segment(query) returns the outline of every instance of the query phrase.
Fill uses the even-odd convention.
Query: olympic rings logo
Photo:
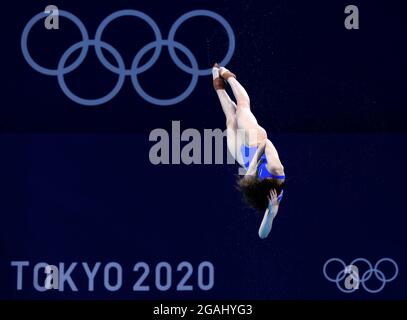
[[[33,26],[39,21],[47,17],[45,12],[39,13],[29,20],[23,31],[21,39],[21,46],[23,55],[28,64],[39,73],[50,76],[56,76],[60,87],[68,98],[81,105],[92,106],[103,104],[114,98],[122,88],[126,76],[130,77],[135,90],[143,99],[152,104],[162,106],[174,105],[186,99],[196,87],[199,76],[206,76],[211,75],[211,68],[201,70],[193,53],[186,47],[174,39],[178,28],[186,21],[194,17],[202,16],[211,18],[219,22],[225,28],[229,42],[229,46],[226,54],[220,65],[227,65],[233,56],[235,47],[235,35],[230,25],[220,14],[207,10],[194,10],[186,13],[178,18],[170,29],[167,39],[164,39],[158,26],[152,18],[140,11],[128,9],[115,12],[104,19],[98,27],[94,39],[90,39],[87,30],[81,20],[68,11],[59,10],[59,15],[68,19],[76,25],[81,34],[82,40],[72,45],[62,54],[56,69],[47,68],[36,63],[29,52],[27,43],[29,34]],[[123,58],[115,48],[102,40],[103,33],[107,26],[114,20],[125,16],[129,16],[139,18],[148,24],[154,32],[155,41],[148,43],[135,55],[130,68],[126,68]],[[162,47],[167,47],[171,58],[178,68],[191,75],[191,80],[186,90],[178,96],[167,99],[161,99],[151,96],[141,87],[138,76],[152,67],[160,57]],[[107,69],[118,76],[115,86],[109,93],[102,97],[95,99],[88,99],[80,97],[71,91],[66,84],[65,76],[79,67],[86,58],[89,47],[94,47],[98,60]],[[180,50],[188,58],[190,66],[183,63],[177,55],[176,49]],[[107,50],[116,61],[116,66],[109,62],[103,54],[102,49]],[[66,64],[71,55],[79,49],[80,53],[75,61],[68,65]],[[141,66],[140,63],[145,54],[152,50],[154,50],[151,58]]]
[[[337,288],[344,293],[351,293],[358,289],[360,284],[361,284],[366,291],[370,293],[377,293],[383,290],[386,284],[396,279],[399,271],[397,263],[392,258],[382,258],[373,266],[367,259],[361,258],[354,259],[348,266],[340,258],[331,258],[323,265],[323,273],[326,279],[332,282],[336,283]],[[331,277],[327,271],[329,265],[337,263],[341,267],[339,272],[335,276]],[[394,269],[394,273],[390,277],[386,277],[385,273],[378,267],[386,263]],[[382,283],[378,288],[372,289],[366,284],[373,276]],[[359,272],[360,267],[356,265],[362,262],[368,269],[360,277]],[[344,288],[342,285],[344,282]]]

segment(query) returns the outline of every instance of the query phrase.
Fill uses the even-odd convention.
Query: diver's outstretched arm
[[[268,207],[265,212],[264,216],[259,229],[258,234],[261,239],[265,239],[270,233],[272,226],[273,220],[277,214],[278,212],[279,204],[279,200],[277,196],[277,193],[273,188],[270,192],[269,203]]]

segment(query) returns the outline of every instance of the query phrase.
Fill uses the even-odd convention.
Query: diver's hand
[[[269,204],[273,207],[278,207],[279,204],[277,192],[275,189],[271,189],[268,196]]]

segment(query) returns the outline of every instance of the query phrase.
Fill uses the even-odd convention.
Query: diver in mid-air
[[[271,230],[273,220],[278,212],[280,203],[282,199],[285,179],[284,168],[281,162],[277,151],[272,142],[268,139],[266,131],[258,124],[257,120],[251,111],[249,97],[246,91],[243,87],[237,80],[235,75],[227,69],[216,64],[212,68],[213,80],[213,84],[220,101],[223,111],[226,117],[227,137],[227,144],[229,151],[235,159],[246,171],[245,175],[239,178],[238,182],[238,186],[247,202],[253,207],[265,213],[258,232],[260,238],[266,238],[269,234]],[[225,84],[229,84],[233,92],[236,102],[232,101],[225,89]]]

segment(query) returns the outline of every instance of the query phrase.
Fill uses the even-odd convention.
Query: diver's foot
[[[213,85],[215,90],[224,90],[225,88],[225,81],[221,78],[220,73],[220,66],[216,63],[215,63],[212,69],[213,81]]]
[[[230,77],[236,78],[236,75],[229,70],[224,67],[220,67],[219,70],[220,76],[227,81]]]

